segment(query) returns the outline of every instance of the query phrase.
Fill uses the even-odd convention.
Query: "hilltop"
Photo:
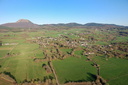
[[[30,21],[26,19],[21,19],[17,21],[18,22],[10,23],[2,24],[2,26],[10,27],[19,28],[39,28],[39,26],[38,25],[33,23]]]

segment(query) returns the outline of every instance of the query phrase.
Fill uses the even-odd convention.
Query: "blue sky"
[[[92,22],[101,23],[105,23],[123,25],[127,25],[128,27],[128,0],[0,0],[0,24],[6,23],[9,22],[15,22],[20,19],[28,19],[33,22],[37,24],[42,24],[61,23],[66,23],[73,22],[85,24],[86,23]]]

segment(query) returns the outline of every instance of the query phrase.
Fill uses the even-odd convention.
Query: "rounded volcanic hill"
[[[35,24],[30,21],[26,19],[21,19],[16,22],[12,23],[10,23],[2,24],[2,26],[10,27],[19,28],[39,28],[39,25]]]

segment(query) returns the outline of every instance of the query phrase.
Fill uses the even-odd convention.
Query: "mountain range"
[[[40,28],[46,26],[44,27],[49,26],[60,26],[73,27],[110,27],[108,28],[115,27],[128,27],[128,26],[123,26],[112,24],[107,24],[93,23],[82,24],[76,23],[71,23],[63,24],[65,23],[53,24],[48,24],[40,25],[32,23],[30,20],[25,19],[21,19],[16,22],[10,23],[1,24],[0,27],[1,28],[2,26],[2,28],[6,27],[17,28]]]

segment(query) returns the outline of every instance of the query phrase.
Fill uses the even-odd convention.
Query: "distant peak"
[[[32,23],[32,22],[26,19],[21,19],[17,21],[17,23],[21,22],[25,22],[30,23],[28,22]]]

